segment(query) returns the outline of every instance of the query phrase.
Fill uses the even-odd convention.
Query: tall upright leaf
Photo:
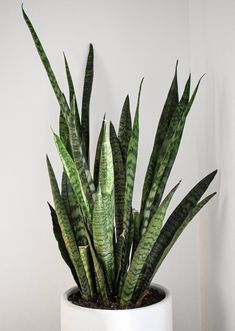
[[[100,262],[98,258],[97,259],[97,254],[94,248],[92,240],[88,230],[86,232],[87,239],[93,262],[94,269],[95,273],[95,279],[96,281],[98,294],[100,295],[104,303],[107,303],[108,301],[108,292],[106,284],[106,280],[104,272]]]
[[[91,267],[90,254],[89,245],[84,245],[86,246],[78,246],[81,258],[84,268],[87,279],[88,282],[91,295],[92,297],[94,294],[94,287],[92,273],[93,271]]]
[[[135,298],[148,287],[151,280],[154,274],[154,272],[160,260],[168,246],[172,241],[177,232],[181,227],[185,220],[195,207],[197,206],[198,202],[207,189],[211,182],[215,176],[217,171],[214,171],[208,175],[201,180],[185,197],[177,207],[172,213],[165,224],[161,231],[159,236],[155,243],[154,247],[145,262],[145,264],[138,281],[135,293]]]
[[[173,115],[176,110],[179,100],[178,92],[178,88],[177,71],[178,62],[177,60],[174,77],[169,91],[167,97],[158,125],[157,131],[155,137],[153,148],[149,162],[146,174],[143,188],[142,199],[145,203],[148,193],[153,181],[155,170],[159,152],[168,130],[169,125]]]
[[[86,152],[86,156],[89,166],[89,122],[90,102],[91,95],[93,80],[93,75],[94,75],[93,71],[94,53],[92,44],[90,44],[88,57],[87,59],[87,63],[86,67],[84,85],[83,89],[82,108],[82,127],[83,135],[85,142]]]
[[[76,129],[75,112],[76,114],[75,99],[73,96],[73,101],[71,106],[71,110],[68,119],[69,135],[71,148],[72,148],[73,159],[79,173],[86,197],[91,206],[92,206],[94,200],[95,194],[95,188],[93,180],[89,170],[87,162],[83,154],[82,143]]]
[[[117,246],[122,246],[117,248],[117,252],[122,253],[116,257],[117,259],[116,263],[117,265],[117,277],[121,279],[124,275],[127,266],[123,265],[126,260],[127,248],[128,232],[130,228],[130,220],[132,208],[132,203],[134,184],[136,170],[137,156],[138,152],[139,130],[139,108],[141,91],[143,80],[142,80],[139,89],[137,104],[131,136],[128,147],[126,166],[125,183],[124,207],[123,218],[123,231],[119,238],[117,238]],[[119,291],[122,285],[120,281]]]
[[[177,108],[177,112],[175,112],[170,123],[166,137],[164,141],[160,150],[156,167],[156,170],[151,188],[147,199],[144,205],[141,206],[141,218],[142,224],[141,231],[141,235],[145,232],[149,222],[151,216],[158,207],[159,204],[172,166],[178,151],[184,127],[187,115],[191,107],[197,92],[200,83],[200,79],[193,93],[191,98],[187,104],[184,100],[188,98],[190,82],[190,77],[186,84],[185,90],[183,94],[182,101],[178,104]]]
[[[110,141],[112,149],[113,159],[114,176],[115,188],[115,223],[116,237],[120,236],[123,230],[123,221],[124,203],[125,181],[125,173],[123,160],[122,153],[119,140],[118,139],[115,129],[112,123],[110,123]]]
[[[102,125],[99,134],[97,144],[95,157],[94,166],[94,173],[93,177],[94,181],[94,184],[96,188],[98,187],[99,175],[100,160],[101,154],[101,149],[104,132],[105,116],[105,114],[102,123]]]
[[[83,215],[87,220],[88,222],[88,226],[91,227],[91,212],[90,207],[86,198],[82,184],[81,179],[75,164],[65,147],[60,138],[54,133],[54,138],[57,149],[61,160],[70,183],[72,187],[77,200],[82,209]]]
[[[123,287],[121,297],[121,304],[124,305],[128,303],[131,299],[133,295],[136,284],[143,266],[157,239],[161,230],[163,222],[167,209],[172,198],[179,184],[177,184],[171,191],[164,200],[157,210],[148,226],[147,230],[142,237],[138,246],[134,254],[133,259],[131,263],[130,268],[127,273]]]
[[[130,110],[130,106],[129,95],[127,95],[122,110],[120,119],[118,135],[118,138],[120,142],[122,153],[124,165],[126,163],[128,148],[129,142],[131,137],[132,127],[131,115]]]
[[[114,259],[114,241],[113,243],[114,233],[114,177],[113,166],[112,151],[109,139],[109,134],[106,125],[104,125],[104,132],[101,150],[100,168],[99,177],[99,184],[94,207],[93,218],[93,235],[95,247],[101,260],[103,263],[106,275],[110,288],[111,290],[114,279],[115,268]]]
[[[65,53],[64,56],[65,67],[67,79],[69,91],[69,102],[71,106],[74,101],[72,100],[75,99],[75,105],[74,103],[75,109],[75,120],[76,124],[77,132],[81,141],[82,141],[82,131],[81,126],[79,113],[77,103],[75,90],[71,73]]]
[[[54,172],[48,157],[47,158],[47,163],[52,192],[57,217],[64,243],[72,263],[77,275],[81,289],[83,298],[87,300],[90,296],[90,291],[89,286],[83,266],[79,252],[77,247],[75,238],[65,209],[62,201],[57,183]]]
[[[87,245],[87,242],[85,234],[84,220],[83,218],[81,209],[78,203],[75,195],[71,185],[69,181],[65,171],[63,171],[62,177],[61,194],[62,200],[66,209],[74,234],[77,244],[77,245],[81,246]]]

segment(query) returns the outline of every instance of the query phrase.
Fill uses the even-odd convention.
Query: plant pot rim
[[[72,287],[67,290],[62,294],[61,299],[66,306],[70,307],[70,309],[79,310],[98,312],[100,313],[103,312],[106,314],[109,313],[120,313],[118,314],[135,313],[138,309],[138,311],[149,310],[153,310],[157,308],[158,307],[159,308],[164,305],[169,301],[171,300],[171,295],[169,290],[163,286],[152,282],[151,286],[156,288],[159,289],[164,292],[165,296],[162,300],[156,303],[147,306],[141,307],[122,309],[101,309],[86,307],[81,306],[74,304],[68,300],[68,297],[77,290],[77,286]]]

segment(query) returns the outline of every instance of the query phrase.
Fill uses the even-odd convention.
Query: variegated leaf
[[[157,210],[150,222],[148,227],[146,231],[142,237],[138,246],[135,252],[123,286],[121,297],[121,304],[125,305],[129,303],[133,295],[137,281],[147,258],[151,251],[160,233],[167,209],[172,198],[179,184],[177,184],[171,191],[164,200]]]
[[[141,91],[143,80],[142,80],[139,89],[136,111],[130,141],[128,147],[127,159],[126,164],[125,192],[124,199],[123,227],[123,231],[121,235],[117,239],[117,245],[122,247],[117,247],[117,251],[121,252],[121,256],[116,256],[117,268],[117,276],[120,280],[119,292],[120,292],[122,283],[122,279],[124,275],[126,267],[124,264],[126,260],[127,248],[128,233],[130,226],[130,218],[132,210],[132,203],[134,184],[136,168],[138,150],[139,132],[139,108]],[[123,241],[121,237],[125,237]]]
[[[156,268],[164,253],[168,246],[172,241],[174,237],[190,213],[192,213],[193,209],[197,206],[198,202],[207,189],[211,182],[215,176],[217,171],[214,171],[208,175],[201,180],[186,196],[177,207],[170,216],[162,229],[158,238],[151,252],[146,260],[145,265],[142,271],[137,284],[134,298],[137,299],[140,294],[148,287],[153,276]]]
[[[52,192],[57,217],[64,243],[70,258],[72,262],[78,278],[82,293],[84,299],[88,300],[91,294],[89,288],[89,287],[81,259],[81,257],[77,247],[75,238],[65,209],[62,201],[57,183],[54,172],[48,157],[47,158],[47,162]]]
[[[77,200],[82,210],[83,216],[87,219],[88,223],[88,226],[91,226],[91,211],[85,194],[83,188],[80,176],[75,164],[73,160],[66,149],[60,138],[54,133],[54,138],[57,149],[61,160],[70,183],[72,187]]]
[[[73,102],[74,102],[73,99],[75,99],[75,120],[77,131],[78,134],[81,141],[82,141],[82,132],[80,118],[77,103],[75,90],[73,82],[72,77],[68,63],[68,62],[66,57],[64,53],[64,57],[65,67],[67,79],[69,90],[69,100],[71,107]]]
[[[131,136],[132,129],[132,125],[130,109],[129,95],[127,95],[127,96],[124,103],[122,111],[119,125],[118,138],[119,139],[122,152],[122,155],[124,164],[126,163],[128,148],[129,143]]]
[[[200,80],[196,87],[190,100],[187,105],[184,104],[184,95],[182,99],[183,102],[178,104],[177,110],[174,114],[170,123],[166,137],[162,145],[161,150],[159,154],[156,168],[156,172],[154,178],[148,197],[144,205],[142,205],[141,212],[141,235],[145,232],[148,225],[150,219],[152,215],[157,208],[160,202],[165,186],[168,177],[175,158],[177,154],[179,147],[187,115],[191,107],[197,92],[199,86]],[[185,90],[186,97],[189,93],[190,80],[188,80]]]
[[[84,85],[83,89],[82,108],[82,128],[86,151],[86,158],[88,162],[88,166],[89,164],[89,122],[90,102],[91,95],[93,80],[93,69],[94,55],[93,48],[92,44],[90,44],[88,57],[87,59],[87,63],[86,67]]]
[[[72,150],[73,159],[79,173],[84,191],[87,199],[92,209],[92,207],[95,195],[95,188],[93,180],[89,170],[87,162],[83,154],[82,143],[79,136],[78,135],[76,127],[75,117],[76,109],[75,104],[75,100],[73,97],[73,101],[71,107],[71,111],[69,115],[68,125],[69,129],[69,133],[70,143]]]
[[[112,151],[109,139],[109,134],[106,125],[104,125],[104,132],[102,144],[101,148],[101,152],[99,176],[99,184],[94,207],[93,216],[93,236],[95,247],[99,257],[102,261],[110,289],[112,289],[113,284],[115,275],[114,252],[114,241],[113,243],[114,235],[114,177],[113,166]]]
[[[118,238],[121,234],[123,230],[123,219],[124,203],[125,181],[125,173],[124,166],[121,149],[119,141],[114,127],[112,123],[110,123],[110,141],[112,149],[113,159],[114,176],[115,188],[115,223],[116,237]]]
[[[154,175],[159,153],[163,142],[167,133],[169,125],[173,115],[176,110],[179,100],[178,94],[178,90],[177,71],[178,62],[177,60],[174,77],[164,105],[163,110],[159,122],[152,151],[147,170],[144,183],[142,197],[142,201],[146,201],[153,181]]]
[[[94,184],[96,188],[98,187],[99,175],[100,160],[101,154],[101,149],[104,132],[105,116],[105,114],[102,123],[102,125],[100,130],[97,143],[96,150],[94,165],[94,173],[93,178],[94,180]]]
[[[69,108],[65,98],[59,86],[47,56],[40,41],[34,28],[32,24],[24,10],[22,5],[22,10],[24,19],[30,31],[36,47],[39,55],[46,71],[51,84],[58,101],[61,108],[63,112],[65,117],[67,116],[69,112]]]
[[[53,207],[48,203],[48,205],[50,209],[53,227],[53,231],[56,239],[57,240],[59,249],[64,260],[70,269],[74,279],[79,289],[80,294],[81,292],[81,290],[79,280],[75,269],[71,260],[68,252],[64,242],[61,230],[59,225],[57,216],[55,211]]]
[[[84,268],[89,286],[91,295],[92,296],[94,295],[94,291],[93,276],[93,271],[91,268],[91,263],[89,246],[87,245],[83,246],[78,246],[81,258]]]

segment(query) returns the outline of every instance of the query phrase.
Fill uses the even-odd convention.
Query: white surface
[[[179,58],[179,78],[180,92],[191,68],[194,74],[193,84],[206,69],[207,73],[187,123],[178,157],[168,185],[168,189],[183,177],[183,181],[173,202],[174,206],[197,181],[216,166],[220,167],[222,179],[219,210],[216,215],[216,201],[211,202],[206,211],[188,228],[167,258],[155,279],[172,290],[174,311],[174,331],[234,331],[232,308],[234,304],[233,290],[234,268],[234,248],[233,241],[234,227],[232,207],[234,174],[233,146],[234,76],[234,48],[229,37],[234,30],[234,6],[232,1],[222,1],[154,0],[142,1],[110,0],[94,1],[90,0],[48,1],[25,0],[24,5],[38,32],[48,54],[61,86],[66,89],[62,52],[66,52],[80,94],[82,89],[82,81],[89,42],[93,42],[95,49],[95,78],[91,109],[91,149],[93,153],[103,112],[117,124],[125,94],[130,93],[133,114],[140,80],[145,75],[140,114],[141,130],[135,196],[135,207],[139,206],[142,184],[158,120],[173,74],[175,62]],[[58,105],[22,17],[20,8],[21,2],[16,0],[6,1],[0,2],[0,25],[1,47],[0,77],[1,115],[0,127],[1,153],[1,230],[0,251],[1,263],[0,330],[5,331],[59,331],[59,296],[63,290],[73,284],[70,274],[59,255],[56,242],[53,237],[49,212],[46,202],[51,196],[44,155],[49,154],[58,174],[61,169],[53,144],[50,126],[57,130],[58,114]],[[200,274],[202,278],[202,307],[200,292]],[[203,221],[199,238],[199,218]],[[201,310],[203,325],[201,329]]]
[[[152,331],[172,331],[172,299],[168,290],[164,288],[160,287],[166,294],[166,297],[160,302],[147,307],[125,310],[104,310],[92,309],[76,306],[67,300],[68,296],[74,291],[74,288],[67,291],[61,298],[61,331],[121,331],[141,331],[145,330]]]
[[[235,198],[234,194],[235,172],[235,70],[235,45],[233,39],[235,32],[235,2],[230,0],[205,0],[195,1],[191,0],[191,14],[191,37],[194,41],[191,45],[192,60],[195,73],[203,66],[206,73],[204,93],[201,103],[201,125],[197,127],[200,131],[197,148],[203,156],[198,163],[199,173],[206,167],[215,165],[220,169],[216,187],[218,195],[213,208],[206,209],[201,215],[200,229],[201,247],[201,280],[202,302],[202,331],[235,331],[234,311],[235,303],[235,282],[235,252],[234,237],[235,233],[234,210]]]

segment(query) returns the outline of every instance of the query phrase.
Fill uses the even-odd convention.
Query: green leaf
[[[199,86],[200,80],[199,81],[188,104],[184,101],[188,99],[190,82],[190,77],[186,84],[185,90],[183,94],[182,100],[177,107],[177,110],[174,114],[170,123],[166,137],[162,145],[161,149],[159,153],[153,182],[147,199],[145,203],[141,208],[141,220],[142,224],[141,229],[141,235],[145,232],[148,225],[150,219],[154,212],[158,207],[169,175],[176,156],[178,151],[184,127],[187,115],[191,107],[193,102]]]
[[[57,149],[61,160],[70,183],[72,187],[76,198],[81,208],[83,215],[88,221],[88,226],[91,226],[91,213],[89,205],[84,192],[80,176],[75,164],[65,147],[60,138],[54,133],[54,138]]]
[[[138,151],[139,129],[139,108],[141,91],[143,80],[142,80],[139,89],[137,105],[136,110],[133,127],[130,140],[128,147],[127,159],[126,164],[125,192],[124,199],[123,227],[123,231],[120,237],[117,238],[117,246],[122,245],[121,248],[117,247],[117,251],[121,252],[121,256],[117,256],[117,277],[123,277],[126,269],[124,262],[126,261],[128,233],[130,226],[130,220],[132,208],[132,203],[134,183],[135,177],[137,158]],[[124,236],[124,240],[120,239]],[[120,280],[120,285],[122,282]]]
[[[84,220],[82,216],[82,213],[72,188],[67,176],[65,172],[63,170],[62,179],[62,191],[61,196],[69,218],[71,226],[73,230],[77,245],[87,245],[87,242],[85,233]]]
[[[87,237],[88,242],[92,258],[95,272],[96,283],[97,285],[98,294],[100,294],[105,304],[106,303],[108,302],[108,296],[106,283],[105,276],[103,269],[96,255],[96,252],[93,246],[93,244],[89,234],[88,231],[86,231]]]
[[[159,152],[161,148],[163,142],[166,136],[168,129],[170,123],[173,115],[176,110],[179,100],[178,94],[178,90],[177,71],[178,62],[177,60],[174,77],[169,91],[167,97],[159,122],[152,151],[145,178],[142,196],[142,201],[146,201],[153,181]]]
[[[164,251],[164,252],[161,257],[160,261],[159,261],[154,273],[154,275],[159,268],[166,256],[178,238],[185,228],[194,217],[202,208],[206,203],[210,201],[213,196],[217,193],[215,192],[211,194],[198,203],[189,213],[180,227],[179,227],[170,243]]]
[[[101,153],[101,149],[104,132],[105,116],[106,115],[104,115],[102,124],[98,138],[96,150],[94,165],[94,174],[93,176],[94,180],[94,184],[96,188],[98,187],[99,175],[100,159]]]
[[[112,123],[110,123],[110,141],[112,149],[113,159],[114,176],[115,188],[115,221],[116,237],[120,236],[123,230],[123,213],[124,203],[125,181],[125,173],[122,155],[120,144],[114,127]]]
[[[136,249],[139,243],[140,238],[139,237],[140,220],[140,213],[138,211],[134,210],[133,209],[133,214],[134,230],[133,244],[132,251],[132,256],[133,256]]]
[[[59,127],[59,134],[61,139],[63,143],[70,152],[71,149],[69,139],[69,130],[62,110],[60,110]]]
[[[142,237],[138,246],[135,252],[123,286],[121,297],[121,304],[124,305],[128,304],[130,302],[133,295],[138,278],[147,258],[151,251],[160,233],[167,209],[172,198],[175,192],[179,185],[178,183],[171,191],[164,200],[157,210],[150,222],[148,227],[146,231]]]
[[[65,209],[62,201],[57,183],[54,172],[48,157],[47,158],[47,163],[50,180],[55,209],[59,225],[64,242],[66,248],[75,270],[78,278],[82,293],[83,299],[88,300],[90,296],[89,284],[88,284],[87,280],[79,252],[77,247],[75,238]]]
[[[69,112],[69,108],[65,98],[59,86],[47,56],[40,41],[34,28],[31,22],[25,12],[22,5],[22,10],[24,19],[30,31],[36,47],[39,55],[46,71],[51,84],[58,101],[63,112],[65,117],[67,116]]]
[[[79,250],[86,275],[92,297],[94,294],[94,290],[93,279],[92,277],[93,271],[91,268],[90,253],[89,246],[87,245],[85,246],[78,246]]]
[[[110,290],[112,289],[112,287],[115,275],[114,254],[114,245],[113,241],[114,235],[114,178],[113,165],[112,152],[110,143],[109,138],[109,134],[106,125],[104,125],[104,133],[101,151],[99,181],[98,191],[97,191],[93,214],[93,236],[95,248],[97,252],[99,257],[103,264]]]
[[[89,165],[89,115],[90,101],[92,88],[93,80],[93,69],[94,55],[93,48],[92,44],[90,44],[88,57],[87,60],[84,83],[83,91],[82,106],[82,126],[83,136],[85,141],[86,153],[86,157]]]
[[[105,272],[109,287],[110,291],[112,288],[114,273],[114,262],[113,245],[110,246],[110,242],[107,231],[107,224],[108,220],[106,215],[105,208],[108,208],[104,203],[102,196],[101,190],[99,185],[94,206],[92,228],[94,245],[98,258],[102,263]]]
[[[61,253],[61,255],[65,262],[68,266],[70,269],[74,279],[79,288],[79,292],[81,292],[81,290],[79,280],[77,276],[76,271],[71,260],[65,245],[60,227],[58,221],[56,213],[53,207],[48,203],[48,205],[50,209],[53,227],[53,231],[56,239],[57,240],[59,249]]]
[[[76,109],[75,104],[75,100],[73,97],[73,101],[71,107],[71,111],[68,118],[69,135],[70,139],[70,143],[72,150],[73,159],[76,166],[78,170],[86,197],[91,207],[93,205],[95,194],[95,188],[93,180],[89,170],[87,162],[83,154],[82,143],[78,135],[76,127],[75,117]]]
[[[129,142],[131,137],[132,127],[131,115],[130,110],[130,106],[129,97],[127,94],[127,96],[124,103],[120,119],[118,135],[118,138],[120,142],[122,153],[124,165],[126,163],[128,148]]]
[[[170,216],[162,229],[158,238],[152,250],[147,259],[144,267],[139,278],[136,288],[135,295],[135,299],[148,287],[153,276],[156,268],[164,253],[168,246],[172,241],[174,237],[177,232],[181,227],[185,220],[188,216],[197,205],[200,199],[205,192],[215,176],[217,171],[214,171],[208,175],[201,180],[185,197],[173,212]]]
[[[81,141],[82,139],[82,131],[81,126],[79,113],[77,104],[76,95],[72,78],[68,63],[66,57],[64,53],[64,57],[65,67],[67,79],[69,90],[69,101],[71,106],[74,101],[72,100],[75,99],[75,119],[77,131]]]

